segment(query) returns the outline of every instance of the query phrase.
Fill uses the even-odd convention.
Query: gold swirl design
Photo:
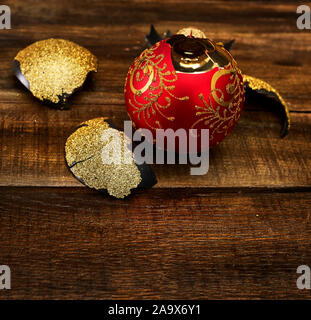
[[[148,89],[152,82],[154,77],[154,70],[151,65],[145,65],[144,69],[143,70],[143,77],[144,77],[148,74],[149,74],[149,78],[148,81],[142,89],[138,90],[136,88],[135,89],[133,84],[134,72],[131,74],[130,81],[130,87],[133,93],[136,94],[140,95],[142,94]],[[137,81],[141,81],[143,79],[139,79],[138,75],[140,74],[136,73],[136,79]]]
[[[202,106],[195,105],[196,112],[196,116],[200,117],[191,127],[193,130],[199,123],[203,122],[205,126],[209,127],[210,131],[210,140],[213,140],[215,134],[222,134],[227,135],[229,130],[239,118],[241,109],[241,105],[244,95],[244,87],[239,76],[241,75],[239,70],[234,63],[230,69],[222,69],[214,73],[211,82],[211,89],[207,103],[203,93],[197,95],[204,105]],[[216,88],[217,81],[222,77],[227,75],[231,74],[229,83],[226,85],[226,93],[233,97],[225,102],[223,90]],[[218,104],[217,108],[213,108],[212,98]]]
[[[177,97],[171,92],[176,88],[173,84],[177,79],[177,75],[175,71],[171,71],[167,70],[167,64],[163,62],[164,58],[164,54],[159,54],[157,55],[153,52],[159,47],[160,43],[157,43],[153,48],[144,50],[140,56],[135,61],[132,67],[130,68],[129,73],[130,88],[134,95],[133,102],[130,98],[129,103],[134,109],[133,114],[137,114],[138,119],[141,120],[141,116],[147,125],[152,129],[160,129],[162,126],[159,120],[155,121],[156,127],[152,126],[149,121],[153,115],[154,117],[157,113],[167,120],[174,121],[176,117],[168,117],[162,112],[171,106],[171,99],[173,98],[181,101],[188,100],[189,96]],[[146,79],[146,76],[148,78],[146,84],[141,89],[137,89],[134,84],[134,78],[138,83]],[[158,101],[164,91],[169,95],[165,97],[166,104],[162,104]],[[137,97],[140,97],[145,94],[143,98],[146,102],[145,103],[137,101]]]

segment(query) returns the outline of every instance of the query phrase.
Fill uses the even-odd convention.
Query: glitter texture
[[[67,139],[65,147],[66,160],[73,174],[88,187],[98,189],[107,189],[108,193],[113,196],[119,198],[123,198],[131,193],[131,189],[136,188],[142,180],[140,173],[134,161],[133,153],[123,149],[124,139],[129,139],[123,135],[124,133],[110,127],[105,120],[108,118],[98,118],[83,122],[73,134]],[[110,156],[104,153],[108,148],[111,153],[120,157],[120,163],[115,163],[107,164],[104,160]],[[121,148],[117,149],[121,144]]]
[[[28,81],[30,85],[30,90],[34,96],[42,100],[48,100],[56,104],[61,101],[65,102],[67,96],[71,95],[75,89],[79,88],[83,85],[88,73],[92,71],[97,72],[97,58],[88,50],[70,41],[59,39],[49,39],[36,42],[19,52],[15,58],[20,64],[20,68],[22,73]]]
[[[177,34],[181,34],[187,36],[189,36],[197,38],[206,38],[206,36],[204,32],[199,29],[198,29],[194,27],[189,27],[181,29],[177,32]]]

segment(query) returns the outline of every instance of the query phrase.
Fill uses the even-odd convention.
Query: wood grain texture
[[[112,199],[84,189],[70,188],[0,188],[1,204],[0,234],[1,240],[0,261],[12,266],[12,291],[0,291],[0,298],[107,298],[122,299],[145,298],[215,299],[220,298],[310,298],[310,292],[298,290],[296,286],[296,269],[299,264],[311,264],[311,227],[310,223],[311,203],[309,193],[301,192],[292,193],[272,192],[225,191],[221,194],[200,189],[183,189],[177,190],[161,189],[139,192],[125,201]],[[294,215],[292,207],[296,208]]]
[[[12,29],[0,31],[0,264],[8,264],[12,271],[12,291],[0,291],[0,299],[24,298],[33,299],[132,299],[139,298],[196,299],[259,298],[311,299],[310,291],[299,291],[296,286],[296,268],[303,263],[311,266],[310,240],[311,188],[311,107],[310,65],[311,42],[310,31],[299,31],[296,26],[296,1],[190,1],[186,0],[136,1],[31,1],[14,0],[5,2],[12,9]],[[236,40],[232,52],[244,73],[261,78],[276,87],[289,104],[292,120],[290,135],[280,140],[280,119],[270,102],[249,101],[235,130],[223,143],[211,151],[209,173],[202,177],[189,176],[189,166],[153,166],[159,182],[152,190],[137,192],[125,200],[117,200],[85,188],[72,177],[64,162],[64,142],[76,126],[83,121],[100,116],[109,116],[119,126],[127,119],[123,94],[123,84],[129,66],[145,46],[144,37],[152,22],[162,33],[168,29],[173,32],[190,25],[203,29],[210,38],[221,41]],[[70,110],[60,111],[43,106],[28,93],[12,75],[11,63],[18,51],[33,42],[50,37],[59,37],[75,41],[91,50],[100,59],[99,72],[88,79],[86,86],[69,101]]]
[[[311,114],[292,114],[292,128],[289,136],[283,139],[280,138],[280,120],[276,112],[245,110],[234,132],[224,142],[210,151],[210,165],[209,172],[203,176],[191,176],[189,165],[153,165],[158,181],[157,187],[195,187],[199,186],[210,187],[257,187],[276,187],[310,186],[311,182],[311,119]],[[94,106],[78,106],[67,111],[57,111],[52,109],[44,108],[39,104],[29,105],[21,105],[3,104],[0,113],[2,119],[0,129],[1,148],[0,169],[0,185],[23,186],[77,186],[84,187],[72,176],[65,163],[64,156],[64,145],[67,138],[78,124],[91,118],[105,115],[111,117],[116,124],[123,127],[122,119],[127,119],[125,106],[116,105]]]
[[[38,1],[8,1],[14,15],[12,30],[3,30],[0,34],[0,45],[1,49],[0,60],[2,71],[0,75],[0,99],[5,102],[24,103],[24,96],[16,96],[17,90],[12,81],[11,61],[20,49],[35,41],[51,37],[61,37],[75,41],[88,48],[99,58],[101,72],[97,75],[95,84],[91,91],[81,95],[73,101],[74,105],[78,103],[94,104],[117,103],[123,105],[123,83],[128,67],[144,46],[144,36],[148,31],[150,23],[154,23],[161,33],[169,29],[174,32],[187,25],[193,25],[204,30],[210,38],[223,41],[236,39],[232,52],[243,72],[263,79],[275,86],[289,103],[291,109],[311,111],[309,79],[311,75],[310,56],[311,47],[310,32],[298,30],[296,26],[296,2],[280,3],[244,1],[240,2],[222,1],[211,2],[175,1],[146,2],[142,1],[88,1],[82,2],[78,1],[51,1],[38,5]]]

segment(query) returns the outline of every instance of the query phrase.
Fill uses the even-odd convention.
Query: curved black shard
[[[14,74],[21,83],[29,90],[30,90],[30,85],[28,81],[21,71],[20,67],[20,63],[16,60],[13,60],[12,69],[13,67],[13,72]]]
[[[285,137],[288,133],[290,128],[290,116],[289,111],[287,105],[285,101],[279,93],[279,92],[266,82],[260,79],[255,78],[247,75],[243,75],[244,83],[246,94],[246,101],[250,101],[252,99],[257,99],[257,103],[260,99],[264,105],[265,101],[269,100],[274,103],[270,106],[277,109],[281,115],[282,126],[281,135],[280,133],[281,138]]]
[[[146,164],[136,165],[137,167],[140,172],[141,177],[142,179],[140,183],[137,187],[138,188],[147,189],[153,187],[156,183],[157,185],[157,180],[155,175],[150,165]]]
[[[148,47],[150,48],[155,44],[160,41],[167,38],[168,37],[172,35],[170,31],[171,30],[167,30],[163,37],[158,33],[153,25],[151,25],[150,28],[150,33],[145,36],[145,40],[147,44]]]
[[[235,41],[234,39],[228,42],[224,43],[224,47],[227,51],[231,52],[230,51]]]

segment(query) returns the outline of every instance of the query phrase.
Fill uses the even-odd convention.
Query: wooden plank
[[[92,298],[112,299],[155,298],[169,299],[246,298],[310,298],[310,290],[298,290],[296,286],[296,268],[302,264],[311,264],[311,229],[310,222],[311,206],[310,193],[300,192],[250,192],[246,190],[215,192],[205,189],[160,189],[141,192],[125,200],[116,200],[102,194],[78,188],[14,188],[0,187],[0,244],[0,262],[11,266],[12,278],[12,290],[1,291],[0,299],[11,298],[87,299]]]
[[[58,0],[52,0],[47,3],[39,3],[34,0],[28,1],[26,5],[22,0],[8,0],[7,3],[11,8],[16,18],[14,22],[16,26],[50,23],[54,25],[66,24],[67,25],[89,25],[96,26],[104,24],[116,25],[120,24],[125,25],[130,25],[134,22],[150,23],[150,20],[159,21],[165,20],[170,21],[212,22],[221,20],[222,24],[230,24],[235,19],[246,18],[250,25],[264,28],[268,28],[268,25],[262,26],[251,18],[250,13],[254,14],[257,9],[256,17],[277,24],[277,21],[270,21],[272,16],[278,20],[287,19],[292,13],[293,9],[296,13],[297,1],[262,1],[259,3],[255,1],[198,1],[176,0],[144,1],[146,0],[122,1],[116,2],[112,0],[108,1],[104,1],[90,0],[77,6],[75,0],[69,0],[65,2],[61,2]],[[34,21],[29,18],[33,16],[38,18]],[[231,17],[227,21],[225,17]],[[308,5],[310,1],[304,3]],[[284,18],[280,17],[283,13]],[[282,33],[286,30],[280,30]]]
[[[158,179],[158,187],[282,187],[291,187],[296,186],[307,187],[311,185],[311,114],[300,114],[292,113],[292,128],[290,134],[284,139],[280,139],[280,121],[276,113],[265,111],[256,111],[246,110],[232,134],[222,143],[210,151],[210,163],[209,172],[204,176],[191,176],[189,165],[155,165],[154,169]],[[64,154],[64,144],[67,138],[78,124],[90,118],[102,116],[111,117],[116,124],[123,128],[122,120],[127,118],[125,107],[118,105],[93,106],[81,105],[66,111],[61,111],[43,107],[38,103],[28,105],[2,104],[0,110],[0,150],[1,154],[0,163],[0,185],[23,186],[82,186],[71,174],[65,165]]]
[[[311,50],[311,42],[308,31],[299,31],[296,26],[296,13],[297,3],[293,2],[287,3],[213,2],[206,4],[199,2],[172,1],[168,2],[134,2],[127,4],[120,2],[104,2],[92,1],[75,7],[71,1],[61,3],[53,1],[39,6],[31,1],[26,3],[19,1],[9,1],[13,14],[13,30],[1,30],[0,37],[2,71],[0,75],[0,102],[30,103],[29,99],[25,98],[21,87],[17,87],[11,73],[11,61],[20,49],[37,40],[52,37],[62,37],[70,39],[91,49],[100,59],[100,72],[96,76],[93,86],[77,99],[75,103],[93,104],[114,103],[123,104],[123,83],[128,68],[132,61],[144,48],[144,36],[149,28],[149,24],[154,23],[163,32],[168,28],[175,32],[180,28],[190,24],[203,29],[213,39],[226,41],[235,38],[236,42],[232,52],[245,73],[264,79],[276,87],[289,103],[292,110],[311,110],[310,97],[311,89],[308,85],[311,74],[311,66],[307,58]]]

